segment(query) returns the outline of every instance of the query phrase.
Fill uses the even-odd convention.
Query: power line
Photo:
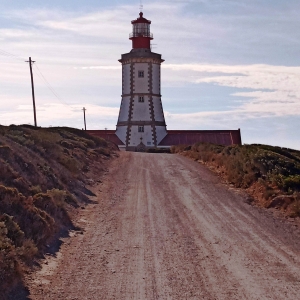
[[[45,77],[37,65],[38,64],[34,64],[34,66],[38,72],[39,73],[36,73],[44,82],[47,87],[53,94],[61,103],[70,107],[70,108],[74,108],[73,107],[61,99],[61,98],[51,85],[47,79]],[[84,121],[85,131],[86,129],[86,113],[85,113],[87,109],[85,108],[83,108],[84,116]]]
[[[13,54],[4,50],[0,49],[0,55],[8,57],[13,58],[20,60],[24,61],[22,60],[25,60],[21,57]]]
[[[35,66],[40,74],[43,80],[46,84],[50,90],[54,95],[55,97],[61,101],[62,101],[58,95],[47,80],[40,70],[36,64]]]
[[[43,80],[45,84],[52,93],[61,103],[66,105],[70,107],[71,107],[71,106],[61,99],[61,98],[58,94],[50,84],[43,74],[42,73],[38,67],[36,63],[34,66],[37,70],[39,72],[38,76],[39,75],[42,80]]]
[[[35,126],[37,126],[36,121],[35,104],[35,100],[33,83],[32,66],[39,72],[37,73],[36,73],[44,82],[46,86],[59,101],[63,104],[68,106],[72,108],[72,106],[67,103],[63,100],[61,98],[51,85],[49,82],[42,73],[38,66],[37,66],[36,62],[31,60],[31,58],[29,58],[29,61],[25,61],[29,63],[30,67],[31,76],[32,86],[33,101],[34,107],[34,112]],[[4,50],[0,49],[0,55],[11,58],[14,58],[23,61],[22,57],[18,56]]]
[[[17,57],[19,57],[15,55],[1,49],[0,50],[0,54],[8,56]]]

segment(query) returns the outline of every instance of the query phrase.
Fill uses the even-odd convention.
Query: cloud
[[[97,70],[121,70],[121,66],[90,66],[86,67],[81,67],[79,68],[85,70],[87,69],[94,70],[92,69]],[[76,67],[73,68],[77,69]]]
[[[50,126],[73,126],[78,128],[82,124],[83,116],[82,108],[84,107],[87,109],[86,114],[89,129],[96,129],[100,127],[109,127],[116,122],[116,117],[118,114],[119,108],[106,107],[84,103],[80,105],[67,105],[56,103],[45,103],[47,104],[42,104],[37,107],[37,117],[38,125],[46,127]],[[32,105],[19,105],[12,110],[0,113],[1,124],[7,125],[14,124],[33,124],[33,109]]]
[[[21,29],[0,29],[0,39],[3,40],[7,39],[8,37],[9,39],[16,38],[31,38],[36,37],[35,33],[32,31],[25,31]]]
[[[231,112],[237,114],[245,114],[245,118],[260,117],[265,117],[291,115],[300,115],[300,67],[273,66],[269,65],[216,65],[186,64],[182,65],[166,64],[162,68],[173,70],[175,72],[179,72],[182,80],[198,83],[204,83],[235,88],[237,91],[231,94],[233,97],[241,99],[242,104]],[[188,75],[190,71],[195,72],[192,77]],[[239,92],[238,89],[246,89],[250,91],[243,91]],[[211,72],[218,75],[211,76]]]

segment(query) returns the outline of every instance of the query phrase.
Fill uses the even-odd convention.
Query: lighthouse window
[[[144,78],[144,71],[138,71],[138,77],[140,78]]]
[[[144,126],[138,126],[138,132],[144,132]]]
[[[137,101],[141,102],[144,102],[144,96],[139,96],[139,100]]]
[[[133,24],[133,36],[136,37],[142,36],[143,37],[147,37],[151,36],[150,29],[150,24],[140,23],[136,23],[138,24]]]

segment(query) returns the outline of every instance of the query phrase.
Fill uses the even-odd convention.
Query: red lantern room
[[[140,12],[140,17],[130,23],[134,24],[133,25],[133,31],[130,35],[129,39],[133,40],[132,41],[132,48],[134,49],[139,48],[143,48],[150,49],[150,42],[153,38],[152,32],[151,34],[150,31],[150,27],[151,21],[148,20],[143,17],[143,12]]]

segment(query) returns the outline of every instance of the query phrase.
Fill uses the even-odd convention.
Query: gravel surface
[[[83,232],[72,232],[71,237],[64,239],[60,250],[55,257],[48,256],[42,264],[42,269],[30,275],[27,279],[31,299],[214,299],[300,299],[300,233],[297,224],[276,217],[269,211],[260,209],[247,204],[247,197],[241,192],[222,184],[219,178],[203,166],[191,160],[178,155],[133,153],[121,152],[119,158],[114,161],[102,184],[92,188],[96,194],[95,203],[80,211],[76,223],[83,228]]]

